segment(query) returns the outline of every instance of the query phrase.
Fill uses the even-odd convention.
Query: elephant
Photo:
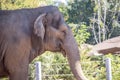
[[[68,62],[72,72],[77,80],[87,80],[82,70],[80,62],[80,56],[78,46],[75,40],[72,32],[70,28],[65,21],[63,16],[61,12],[59,11],[58,7],[51,5],[47,5],[49,6],[45,6],[34,8],[25,8],[13,10],[0,10],[0,78],[4,77],[8,77],[9,79],[10,80],[28,80],[28,66],[31,61],[34,61],[32,60],[46,51],[57,52],[61,52],[68,60]]]

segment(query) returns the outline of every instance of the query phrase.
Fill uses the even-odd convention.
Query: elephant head
[[[64,56],[66,56],[69,62],[70,67],[73,73],[77,80],[87,80],[87,79],[84,75],[82,71],[81,65],[80,62],[80,57],[79,53],[78,46],[75,40],[71,30],[69,26],[66,24],[62,15],[59,11],[58,8],[54,7],[55,9],[48,12],[44,11],[45,12],[38,16],[34,23],[34,32],[33,30],[34,34],[42,41],[41,45],[42,43],[42,50],[47,51],[57,52],[61,52]],[[40,49],[39,51],[41,51]]]

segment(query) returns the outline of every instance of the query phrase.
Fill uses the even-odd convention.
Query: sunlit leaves
[[[1,2],[0,0],[1,5],[0,8],[2,9],[6,9],[4,10],[8,9],[6,10],[10,9],[14,10],[12,9],[26,8],[30,8],[42,6],[49,4],[50,4],[54,3],[50,0],[51,1],[45,0],[29,0],[31,1],[27,0],[2,0]]]
[[[70,25],[72,30],[74,34],[74,36],[76,40],[79,45],[85,42],[87,41],[85,40],[89,38],[90,34],[87,30],[87,28],[86,24],[82,23],[80,24],[68,24]]]

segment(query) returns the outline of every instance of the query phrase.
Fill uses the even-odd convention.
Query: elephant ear
[[[42,40],[43,40],[45,33],[45,28],[43,22],[44,19],[46,15],[45,13],[43,14],[42,14],[38,17],[37,18],[34,23],[34,34],[36,34],[39,38],[40,36]]]

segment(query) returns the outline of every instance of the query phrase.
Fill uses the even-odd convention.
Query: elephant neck
[[[30,52],[29,61],[30,62],[31,62],[38,56],[45,52],[44,49],[40,50],[35,50],[37,49],[32,48]]]
[[[41,49],[37,48],[32,48],[30,51],[29,62],[33,61],[35,58],[45,52],[44,48],[39,48]]]

